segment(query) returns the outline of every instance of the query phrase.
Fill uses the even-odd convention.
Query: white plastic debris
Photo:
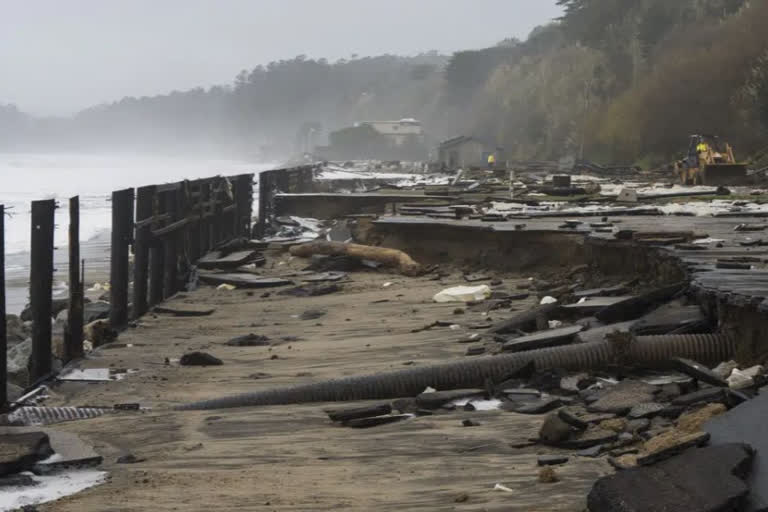
[[[582,304],[586,302],[587,302],[587,298],[586,297],[582,297],[578,302],[578,304]]]
[[[540,302],[540,305],[544,305],[557,303],[559,301],[555,298],[550,296],[545,296],[547,297],[542,298]]]
[[[236,287],[230,284],[223,283],[216,287],[217,292],[218,291],[232,291],[236,289]]]
[[[511,493],[514,492],[513,490],[499,483],[496,483],[493,489],[496,490],[500,491],[509,492]]]
[[[722,362],[714,368],[712,370],[716,375],[723,379],[727,379],[731,374],[734,369],[738,368],[738,363],[732,360],[728,361]]]
[[[432,393],[436,392],[436,389],[429,386],[421,393]]]
[[[726,241],[723,239],[719,239],[708,237],[709,238],[705,238],[694,240],[693,243],[696,244],[705,244],[716,243],[720,243]]]
[[[459,330],[461,329],[461,325],[457,324],[453,324],[449,326],[450,331],[451,330]]]
[[[32,508],[36,505],[57,500],[105,482],[108,476],[107,472],[96,470],[85,469],[67,471],[50,475],[29,475],[36,483],[34,487],[22,486],[9,486],[4,488],[0,497],[0,511],[9,510],[18,510],[28,506]]]
[[[474,334],[470,334],[467,338],[467,340],[472,341],[474,341],[480,339],[480,334],[476,333],[472,333]]]
[[[384,284],[383,282],[382,288],[387,288],[391,286],[392,286],[393,283],[391,282],[385,282]]]
[[[436,294],[433,298],[434,301],[438,303],[459,302],[467,302],[484,300],[491,296],[491,288],[487,285],[480,285],[478,286],[460,286],[446,289]]]
[[[550,329],[553,329],[561,327],[563,325],[561,321],[557,320],[551,320],[547,322]]]
[[[727,382],[730,388],[736,390],[742,389],[750,387],[754,385],[754,378],[745,373],[738,369],[734,369],[729,378],[728,376]]]
[[[734,368],[727,380],[729,387],[735,390],[742,389],[753,386],[755,383],[755,378],[763,374],[765,370],[763,366],[757,365],[742,370]]]
[[[463,407],[470,403],[474,407],[476,411],[491,411],[500,409],[502,404],[501,400],[495,399],[486,400],[472,399],[460,399],[452,402],[453,405],[457,407]]]

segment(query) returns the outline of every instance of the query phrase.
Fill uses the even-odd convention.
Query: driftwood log
[[[401,274],[408,276],[417,276],[423,273],[422,266],[415,261],[406,253],[396,249],[328,241],[317,241],[290,247],[290,255],[307,258],[318,254],[335,256],[344,255],[377,262],[387,266],[396,267]]]

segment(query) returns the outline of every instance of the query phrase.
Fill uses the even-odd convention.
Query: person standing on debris
[[[702,141],[697,146],[697,152],[700,156],[703,152],[704,153],[708,152],[709,148],[708,144],[706,142]]]
[[[495,166],[496,161],[495,154],[491,153],[488,157],[487,161],[489,170],[490,169],[493,169]]]

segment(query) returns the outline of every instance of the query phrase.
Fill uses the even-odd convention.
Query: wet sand
[[[107,405],[136,401],[153,410],[143,413],[126,413],[57,425],[57,429],[78,433],[102,454],[111,477],[107,483],[39,509],[62,512],[159,510],[276,510],[293,511],[344,510],[579,511],[585,508],[585,497],[595,479],[612,471],[605,461],[575,457],[557,470],[561,481],[551,484],[538,483],[537,454],[549,452],[543,447],[512,448],[536,434],[543,418],[500,411],[476,412],[453,411],[362,431],[333,425],[323,411],[329,403],[201,411],[171,411],[171,405],[235,393],[307,383],[340,376],[370,373],[463,358],[468,345],[457,342],[473,330],[437,328],[416,333],[410,332],[438,320],[451,320],[463,325],[488,320],[479,313],[453,314],[456,304],[433,304],[431,296],[447,286],[465,284],[457,272],[441,281],[380,273],[352,273],[342,292],[319,297],[299,298],[273,295],[261,299],[262,290],[217,291],[209,287],[180,295],[168,303],[187,303],[216,308],[210,317],[184,318],[150,314],[121,335],[114,346],[99,349],[80,365],[87,368],[112,367],[139,369],[121,381],[91,384],[70,382],[57,385],[46,405]],[[192,350],[204,350],[224,360],[223,367],[183,368],[173,361]],[[251,333],[267,335],[277,344],[272,347],[230,347],[222,344],[231,337]],[[302,266],[300,261],[270,254],[266,275],[283,275]],[[296,317],[307,309],[326,309],[326,317],[304,322]],[[115,464],[116,457],[129,453],[147,460],[136,464]],[[500,275],[512,289],[520,276]],[[514,493],[492,490],[496,482],[508,486]],[[469,428],[461,426],[467,417],[482,425]],[[280,342],[282,336],[299,336],[302,341]],[[519,302],[519,309],[531,306],[535,299]]]

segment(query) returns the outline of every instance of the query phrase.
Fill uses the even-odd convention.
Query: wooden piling
[[[5,285],[5,261],[4,238],[4,205],[0,205],[0,411],[6,411],[8,406],[7,387],[7,347],[6,314]]]
[[[54,200],[32,201],[31,214],[31,252],[30,275],[30,304],[32,320],[32,350],[29,365],[29,374],[30,382],[36,382],[51,373],[52,289],[53,275],[54,227],[54,217],[56,205]]]
[[[69,242],[68,249],[69,299],[67,329],[65,334],[64,357],[65,364],[72,360],[83,356],[84,295],[83,282],[80,273],[79,209],[79,197],[75,196],[69,199]]]
[[[136,203],[136,237],[134,245],[134,274],[132,318],[137,319],[148,311],[148,277],[150,260],[151,224],[141,222],[153,217],[153,209],[154,185],[137,188]]]
[[[167,298],[173,295],[176,291],[177,263],[177,235],[175,230],[163,235],[163,266],[162,270],[163,274],[163,299]],[[176,199],[176,191],[169,191],[164,193],[165,211],[171,215],[169,224],[173,224],[179,220]]]
[[[129,189],[112,192],[112,222],[111,245],[110,274],[110,326],[114,329],[119,329],[125,326],[128,320],[129,257],[129,247],[132,241],[134,189]]]

